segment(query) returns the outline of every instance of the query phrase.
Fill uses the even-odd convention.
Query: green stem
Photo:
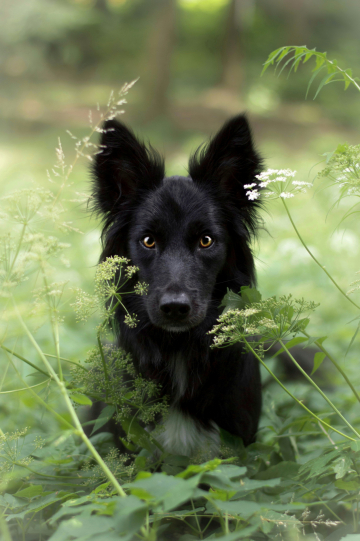
[[[101,342],[100,331],[97,336],[98,345],[101,357],[103,367],[104,371],[105,378],[107,385],[109,382],[109,377],[107,369],[106,360],[104,354],[103,347]],[[106,400],[108,397],[108,390],[106,385]]]
[[[332,356],[322,345],[319,341],[314,341],[315,345],[325,354],[337,369],[343,377],[351,389],[355,396],[358,401],[360,402],[360,397],[353,385],[346,374],[337,362]],[[305,336],[310,339],[311,338],[309,334],[304,330],[302,331]]]
[[[0,513],[0,524],[1,528],[2,536],[3,541],[12,541],[12,539],[8,525],[5,519],[4,520],[4,515],[1,511]]]
[[[337,413],[342,420],[348,427],[354,433],[358,439],[360,439],[360,435],[345,418],[332,402],[318,386],[312,379],[298,363],[287,348],[283,342],[280,339],[279,342],[282,347],[292,361],[306,378],[311,384],[315,388],[334,411],[336,413]]]
[[[360,310],[360,306],[355,303],[341,288],[328,272],[324,266],[320,263],[309,249],[302,238],[292,218],[285,201],[282,197],[281,200],[285,208],[288,215],[290,221],[300,241],[310,256],[315,262],[325,273],[330,279],[343,296],[358,309]]]
[[[48,361],[42,351],[32,334],[23,320],[14,300],[13,299],[14,308],[19,321],[30,341],[38,353],[43,362],[57,384],[59,388],[67,407],[76,429],[75,431],[81,438],[107,477],[119,494],[120,496],[125,497],[126,493],[125,492],[111,471],[105,463],[95,448],[87,437],[78,418],[63,381],[62,382]]]
[[[285,387],[271,370],[251,346],[249,342],[244,337],[244,341],[247,345],[249,349],[274,379],[280,386],[293,400],[310,414],[314,418],[329,429],[337,433],[347,439],[351,441],[356,441],[355,439],[348,436],[341,432],[324,421],[315,414],[309,409],[300,401]]]
[[[30,366],[46,376],[49,377],[49,373],[47,373],[29,361],[20,355],[16,353],[12,350],[6,347],[2,344],[0,344],[0,348],[21,360]]]
[[[60,360],[67,362],[76,366],[88,372],[89,371],[86,367],[75,361],[70,360],[66,358],[60,357]],[[48,354],[44,353],[44,355],[47,357],[54,358],[58,359],[56,355]]]
[[[23,225],[20,236],[16,252],[7,275],[9,278],[12,272],[16,261],[19,254],[24,236],[27,225],[27,223],[23,223]]]
[[[73,425],[72,425],[55,410],[50,406],[34,391],[33,390],[22,377],[15,364],[10,357],[9,360],[11,363],[17,375],[20,380],[25,386],[28,391],[32,394],[37,401],[58,419],[60,423],[62,423],[66,425],[68,429],[72,430],[74,429]]]
[[[55,347],[56,356],[58,363],[58,367],[59,377],[62,382],[63,380],[62,366],[60,359],[60,352],[59,333],[58,324],[56,316],[56,307],[52,308],[51,299],[49,293],[49,288],[47,279],[46,274],[44,268],[44,260],[41,263],[41,271],[43,276],[43,280],[45,285],[46,296],[48,301],[49,312]],[[51,314],[52,310],[53,308],[53,315]]]

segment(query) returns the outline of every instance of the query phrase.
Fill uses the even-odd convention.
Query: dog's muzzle
[[[186,293],[164,293],[161,297],[159,303],[159,307],[162,314],[166,321],[170,323],[177,323],[184,322],[191,314],[191,301],[189,297]]]

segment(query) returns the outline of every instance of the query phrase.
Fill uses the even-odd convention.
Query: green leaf
[[[250,479],[246,478],[241,480],[240,485],[241,485],[239,493],[258,491],[259,489],[269,487],[273,487],[277,486],[281,484],[281,478],[263,479]]]
[[[351,442],[350,446],[353,451],[358,452],[360,451],[360,441],[354,441],[352,442]]]
[[[91,435],[98,430],[103,426],[111,419],[115,412],[115,407],[110,405],[107,405],[100,413],[100,414],[96,420],[96,421],[92,430]]]
[[[300,468],[300,465],[294,462],[290,461],[284,461],[272,466],[267,469],[258,473],[256,476],[256,479],[264,480],[276,478],[282,478],[289,479],[293,480],[298,473]]]
[[[307,99],[311,86],[314,80],[317,76],[320,71],[324,68],[325,68],[325,66],[321,66],[320,68],[314,70],[314,72],[309,81],[306,92],[305,97],[305,99]]]
[[[289,350],[297,345],[306,341],[307,341],[307,338],[303,337],[295,337],[285,344],[287,350],[288,349]],[[273,358],[276,357],[285,351],[285,350],[283,347],[272,356]]]
[[[16,498],[17,497],[24,498],[32,498],[39,495],[43,493],[44,491],[41,485],[32,485],[15,493]]]
[[[139,423],[136,418],[124,418],[121,420],[121,424],[127,434],[129,435],[133,442],[149,451],[150,453],[154,452],[156,446],[162,453],[163,450],[160,444],[152,437],[150,433],[145,430]]]
[[[303,61],[303,63],[306,63],[315,53],[315,49],[313,50],[311,50],[307,52]]]
[[[258,302],[260,302],[262,297],[260,293],[255,287],[243,286],[242,285],[240,293],[242,298],[245,302],[246,304],[250,304]]]
[[[95,515],[89,516],[79,516],[79,515],[68,520],[62,521],[58,529],[49,541],[63,541],[74,538],[79,539],[85,537],[88,539],[97,534],[101,534],[104,538],[108,538],[106,534],[113,525],[113,522],[107,518]]]
[[[320,475],[329,469],[329,472],[333,470],[328,467],[329,463],[334,459],[340,456],[340,450],[337,449],[324,454],[322,454],[316,458],[307,462],[300,467],[299,474],[307,473],[307,478],[309,478]]]
[[[326,356],[327,355],[323,352],[317,352],[314,356],[314,365],[312,370],[311,375],[313,375],[322,363]]]
[[[281,47],[270,53],[266,61],[262,70],[261,75],[263,75],[263,74],[270,65],[274,64],[275,59],[282,50],[287,49],[286,53],[284,54],[282,54],[281,58],[287,54],[287,53],[290,48],[291,47]]]
[[[311,346],[315,343],[318,342],[321,346],[323,343],[327,338],[327,336],[322,336],[324,337],[310,337],[308,340],[308,341],[304,347],[304,349]]]
[[[91,406],[92,404],[92,400],[91,402],[90,398],[83,394],[79,393],[72,393],[71,395],[71,399],[75,402],[80,405],[87,405]]]
[[[131,495],[125,498],[118,498],[113,517],[114,515],[115,530],[120,534],[134,535],[142,526],[145,520],[148,510],[148,505],[135,497]]]
[[[359,482],[357,481],[345,481],[341,479],[336,481],[335,480],[334,484],[337,488],[348,491],[354,491],[354,490],[358,491],[359,489]]]
[[[352,462],[350,458],[347,456],[343,456],[345,457],[340,458],[339,462],[337,462],[334,466],[334,471],[336,474],[336,479],[340,479],[346,475],[349,471],[352,466]]]
[[[221,541],[237,541],[244,538],[251,539],[257,539],[257,537],[252,537],[252,533],[254,535],[258,527],[257,523],[256,525],[247,526],[243,528],[224,535],[216,535],[215,538],[213,534],[205,539],[218,539]],[[179,541],[186,541],[186,539],[180,538]]]
[[[199,480],[198,476],[185,480],[181,478],[171,476],[161,473],[154,473],[149,477],[138,479],[132,483],[129,483],[123,486],[130,490],[132,494],[144,499],[153,500],[155,504],[162,504],[161,508],[165,511],[172,509],[182,504],[193,496],[197,487]]]
[[[220,306],[224,306],[226,311],[230,309],[241,309],[245,308],[245,303],[241,296],[235,293],[231,290],[227,288],[227,293],[223,298],[221,303]]]
[[[315,100],[322,88],[327,84],[334,78],[336,74],[334,73],[332,73],[327,75],[322,79],[316,92],[313,99]]]
[[[206,506],[206,512],[212,514],[217,512],[226,513],[233,516],[237,516],[247,520],[252,516],[260,512],[262,513],[266,509],[270,509],[276,511],[295,511],[306,508],[308,504],[306,502],[302,503],[271,504],[266,502],[261,503],[245,500],[231,501],[211,500]]]

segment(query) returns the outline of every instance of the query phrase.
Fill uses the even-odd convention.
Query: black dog
[[[120,309],[117,315],[120,330],[119,345],[132,354],[136,368],[146,377],[161,383],[165,394],[170,396],[170,412],[159,440],[167,452],[189,456],[206,445],[214,455],[219,447],[219,428],[241,437],[246,445],[254,441],[261,407],[261,386],[258,362],[238,345],[222,349],[210,349],[212,338],[208,333],[219,317],[219,305],[228,288],[238,293],[242,285],[253,285],[255,281],[254,261],[249,244],[256,231],[258,203],[247,199],[245,185],[252,182],[261,169],[261,160],[254,148],[248,123],[244,115],[229,120],[206,147],[198,149],[190,159],[188,177],[165,177],[163,160],[153,148],[140,142],[128,128],[114,119],[105,123],[101,143],[102,152],[97,154],[94,169],[94,197],[96,208],[104,218],[102,260],[113,255],[127,256],[140,269],[138,278],[150,285],[148,296],[129,295],[124,298],[129,313],[136,313],[140,322],[135,329],[124,324],[124,314]],[[134,281],[128,289],[133,290]]]

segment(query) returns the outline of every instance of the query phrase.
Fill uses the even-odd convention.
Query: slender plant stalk
[[[126,497],[126,494],[121,486],[111,471],[105,463],[95,448],[87,437],[78,418],[75,410],[66,389],[64,382],[61,380],[48,361],[42,351],[32,334],[23,320],[14,300],[13,299],[14,308],[20,323],[33,346],[36,350],[51,375],[57,384],[63,397],[76,429],[72,427],[77,435],[79,435],[93,456],[96,461],[104,472],[106,476],[120,496]]]
[[[62,423],[66,425],[69,430],[74,430],[74,426],[64,418],[37,394],[27,383],[22,377],[15,364],[9,356],[9,360],[13,367],[20,381],[24,384],[26,388],[42,406],[46,409],[56,417],[60,423]]]
[[[322,345],[319,341],[315,341],[316,346],[326,355],[340,373],[343,377],[351,389],[355,396],[358,401],[360,402],[360,397],[358,393],[351,382],[346,374],[341,367],[328,351]],[[302,332],[306,337],[310,339],[311,338],[309,334],[304,330]]]
[[[332,402],[318,386],[299,364],[292,355],[283,342],[279,340],[280,345],[282,346],[284,350],[292,361],[306,378],[311,384],[320,394],[326,401],[334,411],[336,413],[337,413],[342,420],[355,435],[360,440],[360,434],[353,427],[345,418]]]
[[[58,371],[60,380],[63,381],[63,375],[61,362],[60,357],[59,329],[54,306],[54,317],[52,317],[51,310],[52,310],[51,303],[51,299],[49,293],[49,288],[47,278],[45,273],[44,264],[44,260],[41,263],[41,270],[45,286],[46,296],[47,296],[50,315],[51,326],[53,332],[53,336],[58,367]]]
[[[347,439],[351,441],[357,441],[351,437],[346,435],[330,425],[320,418],[309,409],[290,392],[280,381],[267,365],[260,357],[252,347],[250,343],[244,337],[244,341],[247,345],[249,349],[254,355],[258,360],[265,368],[273,378],[290,397],[298,404],[304,409],[314,418],[329,429],[337,433]]]
[[[291,216],[284,198],[280,198],[284,206],[290,221],[300,241],[310,256],[315,262],[323,271],[328,276],[335,286],[346,299],[358,309],[360,310],[360,306],[355,303],[341,288],[328,272],[324,266],[320,263],[309,249],[304,241],[301,236]]]
[[[0,514],[0,524],[2,536],[2,540],[5,541],[12,541],[12,539],[8,525],[6,522],[5,518],[4,520],[4,515],[1,511]]]
[[[0,391],[0,395],[13,394],[19,392],[26,391],[32,389],[37,388],[44,385],[44,384],[48,384],[51,380],[51,378],[49,378],[49,379],[42,382],[34,385],[32,386],[27,386],[23,388],[10,390],[8,391]]]
[[[0,344],[0,348],[21,360],[44,375],[48,377],[49,377],[49,373],[47,373],[29,361],[20,355],[16,353],[12,350],[6,347],[2,344]]]

